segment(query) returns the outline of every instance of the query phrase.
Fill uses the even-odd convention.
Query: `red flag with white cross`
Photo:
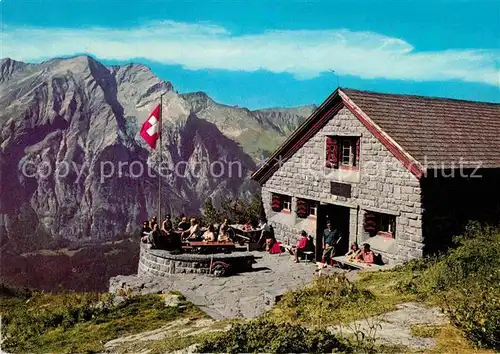
[[[158,105],[153,111],[150,115],[148,119],[144,122],[140,131],[141,136],[151,148],[155,149],[158,138],[159,140],[160,133],[159,129],[161,124],[160,119],[160,105]]]

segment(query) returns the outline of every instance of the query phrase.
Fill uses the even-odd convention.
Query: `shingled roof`
[[[483,167],[500,168],[500,104],[418,96],[385,94],[347,89],[341,89],[347,96],[386,133],[414,158],[423,164],[427,161],[430,167],[431,163],[446,167],[458,164],[462,157],[463,162],[475,167],[479,161]]]
[[[268,162],[259,168],[251,177],[262,183],[276,167],[272,161],[278,157],[282,160],[283,156],[288,157],[305,142],[300,136],[315,134],[320,128],[318,121],[322,120],[323,126],[331,116],[332,107],[341,105],[351,110],[363,123],[376,136],[418,177],[428,168],[451,168],[465,167],[500,168],[500,104],[408,95],[387,94],[339,88],[279,147]]]

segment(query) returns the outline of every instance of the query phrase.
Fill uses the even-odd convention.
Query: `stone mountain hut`
[[[317,251],[316,258],[319,259],[322,233],[328,218],[343,234],[340,253],[347,252],[350,242],[367,243],[388,262],[399,262],[421,257],[447,247],[453,235],[461,233],[468,222],[472,220],[498,225],[500,217],[500,104],[449,99],[377,93],[339,88],[300,126],[289,137],[251,177],[262,185],[262,197],[268,219],[273,226],[278,240],[294,243],[303,228],[316,238]]]

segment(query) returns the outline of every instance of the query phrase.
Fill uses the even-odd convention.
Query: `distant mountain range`
[[[28,64],[9,59],[0,60],[0,231],[3,243],[11,241],[25,249],[55,246],[59,241],[80,242],[103,242],[121,238],[136,232],[145,218],[156,213],[159,177],[162,184],[165,213],[198,213],[205,200],[211,196],[217,205],[223,196],[248,198],[251,194],[259,191],[259,187],[248,178],[260,159],[267,156],[315,109],[314,105],[295,108],[273,108],[255,111],[216,103],[203,92],[178,94],[171,83],[161,80],[144,65],[106,66],[86,55],[68,59],[55,59],[39,64]],[[148,148],[138,134],[141,125],[156,105],[164,92],[162,160],[165,171],[158,177],[159,153]]]

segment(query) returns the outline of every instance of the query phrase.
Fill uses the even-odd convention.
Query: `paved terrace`
[[[278,297],[288,290],[297,288],[310,283],[317,274],[315,264],[303,262],[296,264],[288,254],[272,255],[265,252],[254,252],[256,257],[261,257],[253,267],[253,271],[221,278],[200,274],[173,274],[161,277],[142,276],[118,276],[110,279],[110,292],[115,292],[119,289],[130,289],[134,294],[163,293],[173,290],[179,291],[190,301],[198,306],[213,318],[218,320],[232,318],[252,318],[260,315],[272,307]],[[327,272],[340,272],[343,270],[328,268]],[[356,272],[348,272],[349,276],[354,276]]]

